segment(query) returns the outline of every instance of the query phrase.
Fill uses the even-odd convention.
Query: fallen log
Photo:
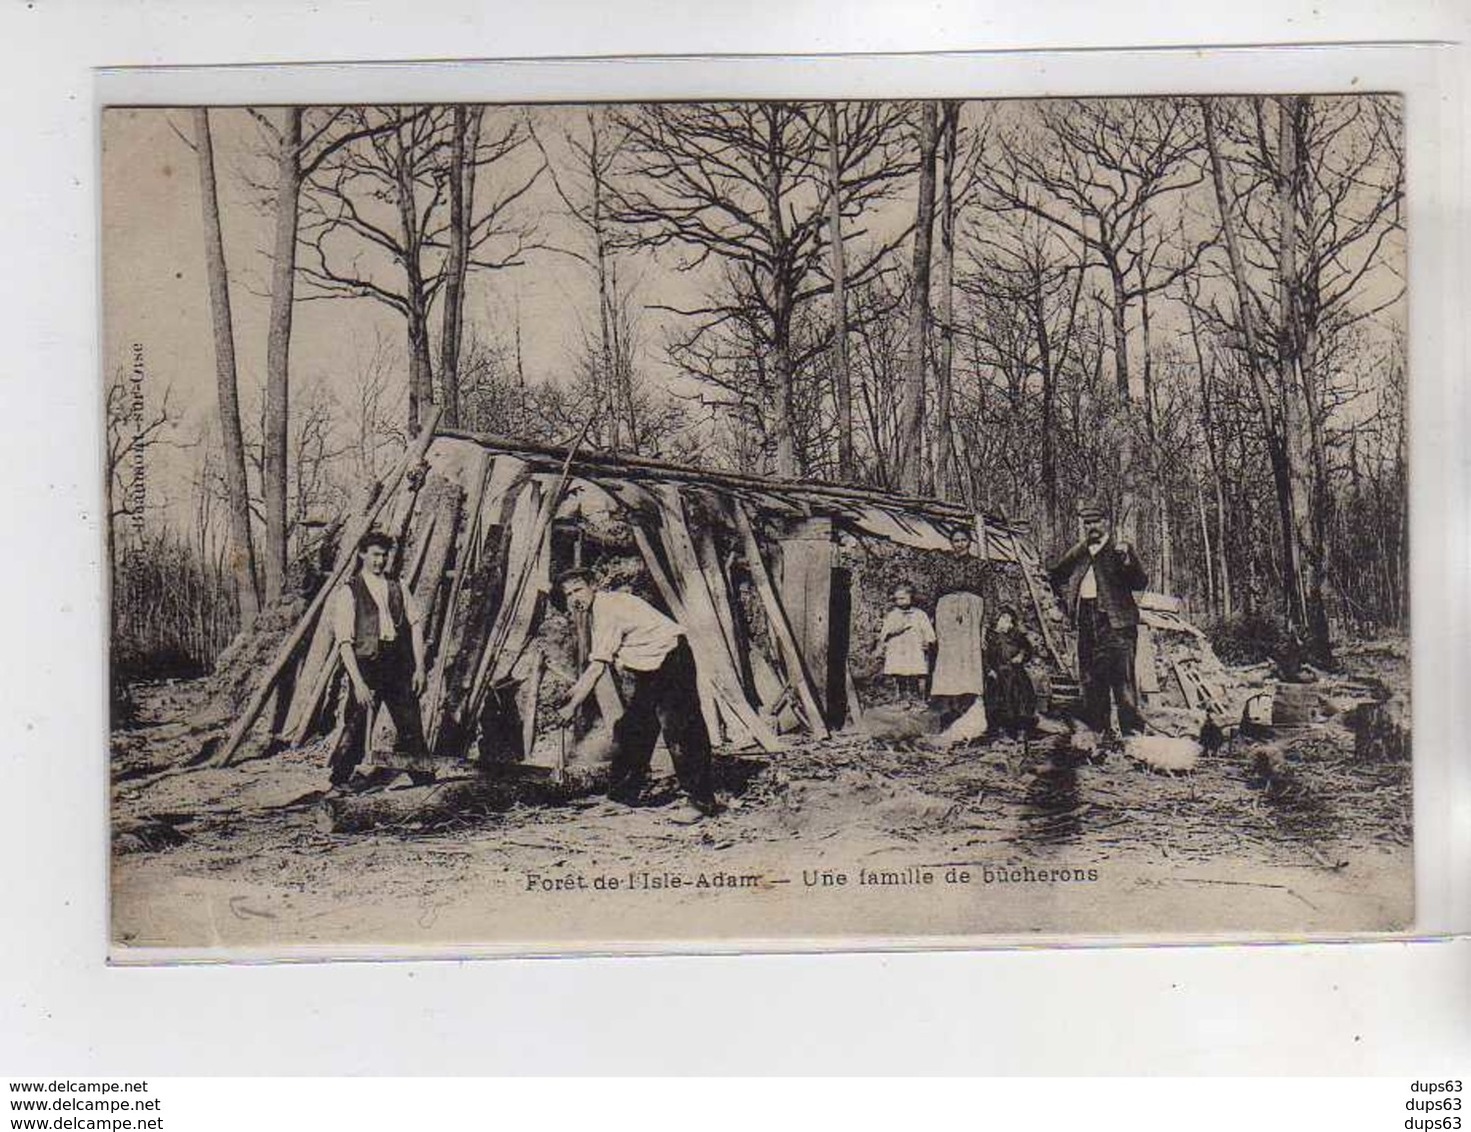
[[[517,805],[545,806],[562,804],[594,792],[607,781],[592,773],[569,767],[560,783],[556,781],[551,768],[521,765],[497,768],[494,775],[453,779],[428,785],[324,798],[315,817],[318,829],[331,833],[356,833],[377,829],[428,830],[508,810]]]

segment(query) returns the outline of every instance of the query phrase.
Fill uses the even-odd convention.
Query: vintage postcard
[[[1040,100],[108,107],[102,114],[104,345],[111,629],[111,925],[114,957],[265,954],[934,945],[1058,937],[1332,936],[1413,928],[1407,487],[1407,310],[1402,101],[1392,94],[1298,94]]]

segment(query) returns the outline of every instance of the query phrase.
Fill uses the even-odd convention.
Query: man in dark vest
[[[416,785],[434,780],[418,700],[426,685],[422,608],[402,584],[385,573],[394,541],[389,535],[374,530],[363,537],[357,549],[358,569],[330,598],[327,611],[348,679],[342,703],[342,725],[329,762],[332,792],[344,791],[366,753],[378,703],[387,707],[397,732],[397,750],[417,766],[408,771]]]
[[[1101,733],[1109,730],[1112,698],[1117,707],[1120,732],[1127,735],[1142,731],[1145,725],[1138,706],[1133,669],[1140,615],[1133,593],[1146,587],[1148,577],[1130,545],[1113,541],[1110,527],[1101,509],[1087,505],[1079,511],[1085,534],[1050,570],[1052,583],[1077,629],[1079,670],[1083,694],[1083,722]]]

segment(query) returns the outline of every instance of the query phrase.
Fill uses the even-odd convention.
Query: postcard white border
[[[97,660],[102,634],[97,531],[95,108],[99,94],[117,102],[120,77],[93,77],[88,68],[110,63],[206,63],[238,58],[440,57],[485,43],[504,53],[887,48],[1099,40],[1215,43],[1327,35],[1306,4],[1282,4],[1268,33],[1238,12],[1211,11],[1210,24],[1135,6],[1132,16],[1053,3],[1005,14],[942,4],[922,29],[901,4],[849,8],[847,39],[828,10],[712,4],[672,19],[666,6],[578,4],[494,28],[479,5],[415,4],[388,15],[357,6],[148,4],[47,11],[50,40],[31,35],[8,77],[37,107],[6,121],[7,152],[32,159],[36,175],[6,178],[2,199],[24,242],[0,282],[17,380],[7,381],[5,523],[13,544],[0,578],[12,617],[3,670],[18,709],[5,719],[8,780],[0,797],[11,927],[0,940],[0,1060],[20,1072],[253,1073],[726,1070],[1085,1072],[1430,1071],[1463,1063],[1469,1040],[1461,1008],[1471,987],[1467,941],[1347,945],[575,960],[118,970],[105,968],[103,788],[96,759],[104,708]],[[1416,655],[1416,739],[1420,749],[1468,732],[1465,687],[1468,493],[1465,364],[1464,51],[1404,48],[1003,56],[784,61],[683,58],[657,66],[623,59],[536,68],[550,91],[578,76],[629,85],[628,97],[749,95],[762,78],[788,94],[930,94],[1367,89],[1406,90],[1410,122],[1431,124],[1411,145],[1412,297]],[[1464,931],[1471,894],[1471,767],[1461,738],[1447,759],[1417,759],[1416,799],[1445,799],[1444,810],[1416,814],[1420,929]],[[135,73],[127,82],[235,83],[201,98],[250,102],[342,98],[340,73],[316,66],[288,74],[252,68]],[[1457,31],[1445,8],[1428,3],[1402,7],[1392,27],[1373,6],[1340,5],[1337,35],[1432,39]],[[401,66],[361,73],[368,83],[432,81],[419,97],[446,98],[474,72]],[[509,100],[527,98],[523,63],[501,70]],[[672,1038],[696,1008],[700,1042]],[[1441,376],[1428,392],[1419,358]]]

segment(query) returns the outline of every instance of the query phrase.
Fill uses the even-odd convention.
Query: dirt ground
[[[200,748],[203,682],[140,688],[138,724],[113,735],[112,920],[116,959],[145,962],[175,948],[210,955],[353,955],[387,944],[421,952],[639,950],[663,941],[687,947],[986,943],[1127,936],[1344,935],[1409,928],[1413,923],[1409,762],[1400,746],[1372,741],[1387,714],[1407,713],[1408,673],[1404,641],[1346,649],[1343,674],[1322,680],[1318,718],[1304,728],[1233,737],[1186,774],[1157,774],[1117,751],[1098,761],[1055,751],[1068,737],[973,744],[940,752],[916,742],[849,733],[763,757],[717,755],[725,813],[693,826],[678,826],[658,803],[631,810],[589,797],[561,805],[470,811],[353,834],[331,833],[320,803],[326,760],[321,745],[252,758],[225,769],[181,769]],[[1346,706],[1367,684],[1377,700],[1366,709]]]

